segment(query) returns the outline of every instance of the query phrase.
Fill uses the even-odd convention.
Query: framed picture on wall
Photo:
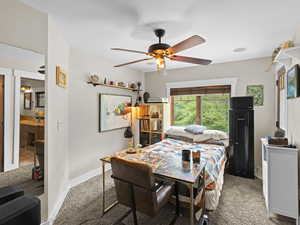
[[[57,66],[56,69],[56,82],[57,86],[64,88],[68,88],[67,87],[68,74],[64,71],[63,70],[60,66]]]
[[[37,92],[35,93],[36,97],[36,107],[39,108],[44,108],[45,106],[45,92]]]
[[[100,94],[99,97],[99,132],[111,131],[112,130],[124,128],[131,126],[131,110],[132,100],[131,96],[124,95],[106,94]]]
[[[300,96],[300,77],[299,79],[300,73],[300,68],[298,64],[294,66],[287,72],[287,97],[288,99],[295,98]]]
[[[31,106],[32,100],[32,93],[24,93],[24,109],[27,110],[31,110],[32,108],[32,104]]]
[[[263,106],[264,102],[264,86],[262,85],[248,85],[247,88],[247,96],[253,96],[254,98],[254,105],[257,106]]]

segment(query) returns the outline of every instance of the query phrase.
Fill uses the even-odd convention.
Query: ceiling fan
[[[171,47],[171,46],[165,43],[161,43],[161,39],[165,33],[165,29],[155,29],[154,32],[159,39],[159,43],[154,44],[149,47],[148,52],[125,49],[119,48],[111,48],[111,50],[123,51],[142,54],[148,55],[150,57],[122,64],[116,65],[114,67],[119,67],[144,61],[149,60],[155,59],[156,61],[158,71],[159,71],[165,68],[165,59],[167,58],[173,61],[185,62],[194,64],[207,65],[211,63],[211,60],[191,57],[182,56],[174,55],[177,53],[182,51],[196,46],[201,44],[205,42],[205,39],[197,35],[192,36],[189,38]]]

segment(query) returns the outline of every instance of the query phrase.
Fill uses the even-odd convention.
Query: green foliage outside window
[[[195,124],[196,114],[196,96],[175,96],[174,99],[174,125],[186,125]]]
[[[209,129],[220,130],[228,132],[229,126],[229,112],[228,114],[229,106],[229,94],[210,94],[201,96],[201,110],[200,114],[201,118],[201,124],[205,126]],[[196,96],[174,96],[174,125],[186,125],[195,124],[196,118]]]

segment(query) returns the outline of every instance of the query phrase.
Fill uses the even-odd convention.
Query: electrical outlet
[[[57,127],[57,131],[60,132],[62,128],[63,124],[63,122],[59,121],[58,119],[57,121],[57,125],[56,123]]]

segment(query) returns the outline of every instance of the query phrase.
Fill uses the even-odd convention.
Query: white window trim
[[[236,87],[238,79],[238,78],[231,77],[231,78],[214,79],[206,80],[185,81],[178,82],[174,82],[166,83],[167,96],[169,99],[170,95],[170,89],[173,88],[178,88],[197,87],[208,86],[227,85],[231,85],[231,97],[236,96]]]

